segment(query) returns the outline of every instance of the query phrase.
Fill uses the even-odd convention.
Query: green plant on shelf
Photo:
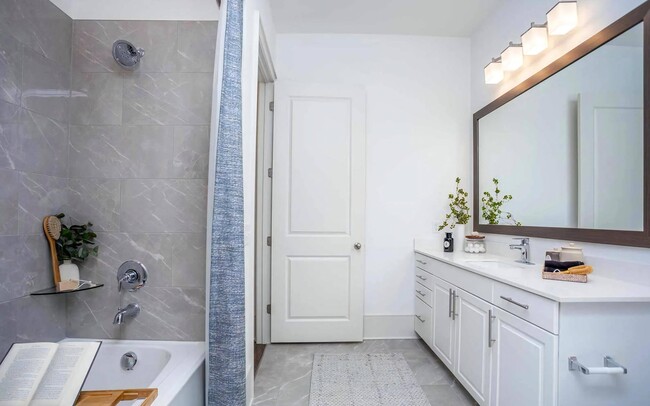
[[[438,227],[438,231],[441,231],[445,229],[454,229],[456,225],[464,225],[468,224],[471,217],[470,210],[467,200],[469,193],[460,187],[461,177],[456,177],[456,188],[455,192],[448,195],[449,201],[449,212],[445,215],[445,219],[442,224]]]
[[[92,229],[93,224],[89,222],[87,224],[79,225],[74,225],[68,226],[62,223],[61,228],[61,233],[60,237],[56,242],[57,255],[60,260],[72,260],[78,262],[83,262],[91,255],[97,256],[99,247],[96,244],[95,239],[97,235]],[[66,214],[60,213],[56,217],[60,219],[64,218]]]
[[[493,183],[495,187],[494,195],[487,191],[483,192],[481,210],[482,208],[482,217],[491,225],[497,225],[501,223],[518,226],[523,225],[513,217],[512,213],[511,213],[502,209],[505,204],[513,199],[512,195],[507,194],[500,197],[501,191],[499,188],[499,181],[497,178],[493,178]]]

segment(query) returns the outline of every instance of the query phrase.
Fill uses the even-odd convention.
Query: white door
[[[432,348],[443,362],[451,369],[453,369],[454,329],[454,322],[456,317],[454,311],[455,304],[454,301],[454,289],[451,285],[436,277],[433,277],[433,321]]]
[[[309,342],[362,341],[363,335],[364,265],[365,167],[365,92],[361,87],[288,83],[277,82],[275,89],[274,139],[273,146],[271,325],[271,342]]]
[[[556,404],[558,344],[556,336],[507,312],[495,307],[494,309],[496,317],[494,324],[495,341],[493,351],[491,386],[491,404],[502,406],[551,406]]]
[[[458,288],[456,331],[456,370],[458,379],[480,405],[485,405],[489,403],[491,348],[493,344],[491,333],[492,305]]]
[[[643,97],[641,93],[581,94],[579,100],[579,134],[578,145],[579,227],[587,228],[643,231],[643,173],[644,169],[643,154]]]

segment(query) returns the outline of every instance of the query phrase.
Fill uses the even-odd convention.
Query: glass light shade
[[[485,80],[485,84],[497,84],[503,80],[504,76],[503,68],[501,62],[493,61],[484,68]]]
[[[561,1],[547,13],[548,31],[549,35],[563,35],[567,33],[577,26],[578,19],[577,6],[577,2],[573,1]]]
[[[547,31],[546,27],[542,26],[533,26],[521,36],[522,40],[523,52],[524,55],[536,55],[540,53],[548,47],[548,40]]]
[[[523,53],[522,46],[518,45],[511,45],[502,52],[501,56],[502,62],[502,67],[504,71],[514,71],[518,69],[522,66],[524,61],[524,57]]]

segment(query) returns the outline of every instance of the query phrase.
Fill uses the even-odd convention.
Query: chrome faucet
[[[532,265],[534,264],[530,260],[530,238],[514,238],[515,240],[519,240],[521,244],[510,244],[510,250],[516,249],[521,251],[521,255],[520,259],[516,261],[522,263]]]
[[[118,308],[118,311],[115,316],[113,322],[114,325],[120,325],[124,323],[124,317],[131,318],[135,318],[140,312],[140,306],[137,304],[130,304],[123,308]]]

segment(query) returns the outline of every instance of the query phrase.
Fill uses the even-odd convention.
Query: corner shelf
[[[72,293],[90,290],[102,287],[105,284],[92,284],[94,285],[85,286],[72,290],[58,291],[56,287],[53,287],[40,290],[31,293],[30,295],[38,296],[41,295],[55,295]]]

